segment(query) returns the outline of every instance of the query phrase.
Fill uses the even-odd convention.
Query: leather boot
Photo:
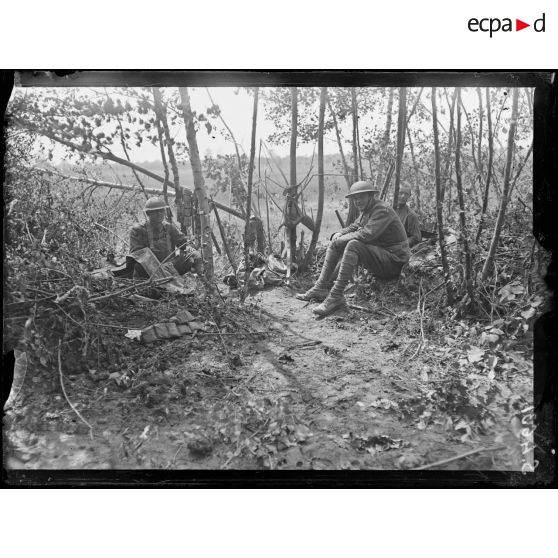
[[[321,288],[317,284],[307,291],[303,293],[299,293],[294,296],[299,300],[306,301],[310,301],[314,300],[320,302],[326,299],[329,294],[329,288]]]
[[[346,306],[346,301],[343,293],[352,276],[354,270],[358,263],[358,256],[351,251],[345,250],[339,268],[336,280],[327,297],[322,304],[313,309],[313,312],[319,316],[326,316],[338,309]]]
[[[346,307],[346,300],[343,295],[335,297],[329,295],[322,303],[314,308],[312,312],[321,317],[326,316],[341,308]]]
[[[333,285],[332,276],[337,276],[339,265],[340,253],[335,249],[330,246],[327,250],[326,255],[319,278],[318,279],[313,287],[304,293],[300,293],[295,296],[299,300],[308,301],[315,300],[321,302],[328,296],[330,290]]]

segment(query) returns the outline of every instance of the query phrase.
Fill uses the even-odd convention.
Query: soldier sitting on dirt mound
[[[137,251],[148,247],[160,263],[164,261],[171,262],[178,273],[182,275],[190,271],[195,271],[198,276],[207,287],[211,287],[204,276],[203,260],[199,252],[186,245],[187,237],[172,224],[165,221],[165,217],[167,206],[163,198],[153,197],[147,200],[144,210],[148,220],[144,223],[133,226],[130,231],[130,252],[132,256]],[[135,263],[133,278],[147,278],[148,274],[141,264]],[[180,248],[180,255],[171,255],[176,248]]]
[[[404,226],[408,239],[410,248],[421,242],[422,238],[420,229],[418,215],[406,204],[411,195],[411,186],[407,184],[403,184],[399,191],[396,212]]]
[[[298,299],[307,301],[312,300],[324,301],[312,311],[319,316],[324,316],[345,305],[344,291],[357,265],[365,266],[374,276],[383,279],[394,279],[398,277],[403,266],[410,260],[410,249],[404,227],[394,210],[389,204],[377,198],[378,189],[371,183],[366,181],[358,181],[352,185],[346,197],[352,197],[361,217],[352,224],[333,235],[327,251],[319,279],[311,289],[304,293],[296,295]],[[336,280],[333,282],[334,271],[339,261],[340,265]]]

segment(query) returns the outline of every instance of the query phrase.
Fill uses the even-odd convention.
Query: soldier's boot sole
[[[324,302],[313,309],[313,313],[320,317],[326,316],[341,308],[345,308],[347,303],[344,297],[332,299],[326,299]]]

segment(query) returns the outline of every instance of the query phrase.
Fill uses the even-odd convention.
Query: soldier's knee
[[[348,242],[345,249],[350,251],[357,252],[363,244],[361,241],[354,239]]]
[[[347,243],[345,250],[345,254],[349,254],[354,257],[358,259],[362,254],[365,248],[365,244],[358,240],[352,240]]]
[[[328,253],[338,255],[338,254],[343,252],[344,247],[338,244],[334,241],[328,246],[326,253],[326,257]]]

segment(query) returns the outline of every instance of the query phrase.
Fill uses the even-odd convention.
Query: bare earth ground
[[[211,315],[200,315],[214,332],[214,322],[221,322],[220,335],[206,333],[145,346],[124,337],[127,327],[148,326],[154,303],[142,302],[114,314],[124,328],[117,331],[121,344],[109,369],[71,370],[69,363],[63,363],[66,394],[92,428],[91,432],[69,406],[60,388],[58,370],[29,371],[22,391],[5,417],[4,460],[9,469],[133,469],[408,469],[450,458],[478,448],[496,448],[438,466],[445,469],[516,470],[522,467],[518,441],[510,431],[510,401],[522,394],[524,402],[532,399],[532,366],[519,352],[511,373],[499,372],[489,382],[471,363],[466,384],[458,369],[456,352],[434,342],[417,351],[421,336],[416,314],[416,299],[397,286],[391,287],[390,308],[382,305],[381,287],[366,297],[356,294],[348,300],[374,309],[370,312],[346,309],[324,319],[314,319],[312,305],[294,299],[295,291],[283,286],[267,290],[242,305],[230,301],[231,321],[222,320],[211,311]],[[175,302],[196,314],[190,299]],[[456,350],[465,342],[455,337]],[[46,388],[42,379],[48,374],[50,379]]]

